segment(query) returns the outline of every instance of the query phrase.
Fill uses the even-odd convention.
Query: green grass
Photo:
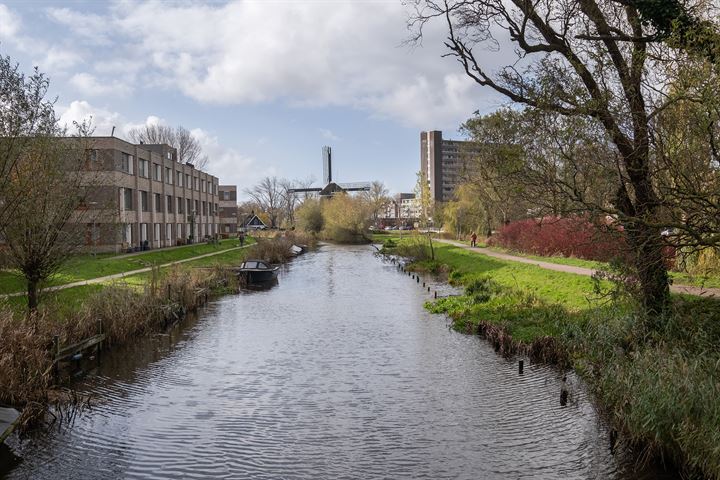
[[[220,240],[220,245],[206,244],[197,244],[175,248],[154,250],[135,254],[117,255],[103,254],[96,257],[89,255],[80,255],[70,259],[60,272],[50,279],[44,286],[54,286],[116,274],[168,263],[193,257],[237,247],[238,243],[237,239]],[[25,290],[25,280],[18,271],[0,271],[0,294],[19,292]],[[253,242],[252,238],[248,238],[245,244]],[[208,257],[208,261],[213,257]]]
[[[442,244],[436,244],[435,248],[436,260],[449,266],[454,271],[456,276],[468,277],[482,275],[489,275],[492,280],[503,287],[521,290],[534,295],[549,303],[555,303],[574,310],[589,308],[593,302],[593,281],[590,277],[547,270],[536,266],[493,258],[460,248]]]
[[[245,249],[239,249],[218,254],[213,256],[186,262],[182,264],[184,268],[204,268],[227,265],[238,265],[244,260],[247,250]],[[152,274],[151,272],[145,272],[124,277],[121,279],[106,281],[105,285],[116,283],[121,283],[136,288],[144,288],[150,279]],[[74,287],[66,290],[72,290],[78,287]]]

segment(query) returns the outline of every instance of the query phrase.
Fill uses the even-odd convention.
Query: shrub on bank
[[[290,231],[285,232],[276,234],[274,237],[256,238],[257,242],[249,248],[247,258],[259,259],[271,263],[283,263],[295,255],[290,251],[293,245],[302,245],[313,249],[317,243],[316,236],[304,232]]]
[[[370,222],[371,205],[363,197],[344,194],[338,194],[330,198],[326,198],[318,200],[312,199],[307,199],[298,210],[298,228],[309,233],[318,233],[323,239],[341,243],[348,243],[352,244],[369,242],[369,238],[367,233]]]
[[[625,255],[625,241],[620,232],[610,227],[596,225],[580,217],[565,217],[557,218],[547,217],[540,220],[534,219],[526,219],[512,222],[501,228],[499,232],[488,240],[489,244],[520,252],[544,256],[559,256],[572,257],[605,262]]]

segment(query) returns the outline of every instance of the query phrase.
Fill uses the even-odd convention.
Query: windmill
[[[371,187],[370,182],[341,183],[337,183],[332,180],[332,151],[330,146],[323,146],[322,150],[323,166],[323,178],[325,187],[298,188],[289,190],[290,193],[315,193],[322,197],[331,197],[336,194],[352,191],[369,191]]]

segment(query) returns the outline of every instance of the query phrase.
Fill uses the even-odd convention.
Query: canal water
[[[426,313],[422,304],[431,296],[417,283],[374,256],[371,246],[323,246],[317,251],[298,258],[283,269],[275,288],[224,297],[210,304],[169,334],[155,335],[106,354],[96,372],[86,378],[79,387],[93,396],[92,405],[72,425],[23,442],[13,439],[14,461],[4,460],[8,479],[227,478],[276,479],[633,479],[658,478],[658,471],[636,469],[634,457],[610,454],[608,433],[579,381],[569,373],[570,402],[560,406],[561,372],[543,365],[526,364],[524,375],[518,375],[517,360],[500,358],[483,339],[450,331],[445,317]]]

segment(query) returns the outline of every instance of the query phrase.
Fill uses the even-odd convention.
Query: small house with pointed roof
[[[249,230],[253,229],[258,230],[262,230],[267,228],[266,224],[256,215],[253,211],[243,219],[243,222],[241,226],[244,230]]]

